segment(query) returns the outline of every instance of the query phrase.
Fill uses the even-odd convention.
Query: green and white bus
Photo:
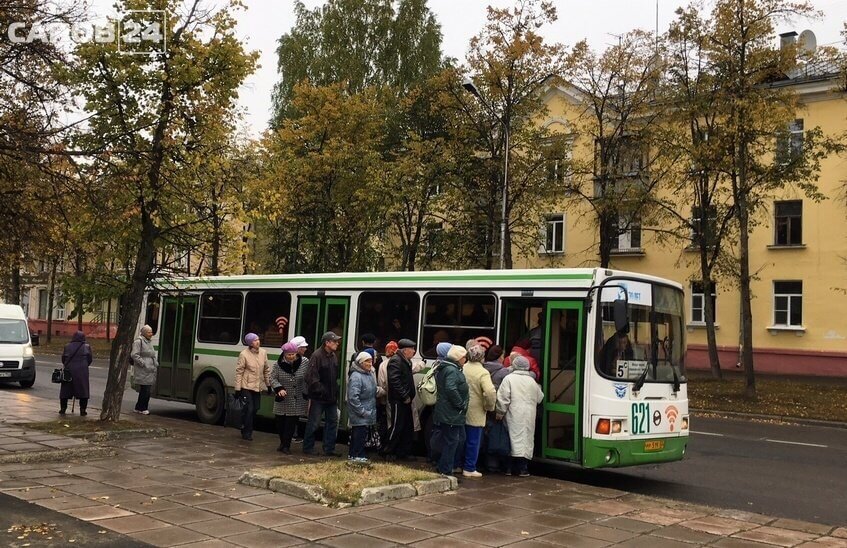
[[[672,281],[636,273],[596,268],[492,271],[463,271],[265,275],[194,278],[173,281],[148,293],[142,321],[153,326],[160,365],[153,397],[194,403],[201,422],[218,423],[223,419],[227,391],[233,390],[236,359],[246,332],[257,332],[272,359],[278,358],[280,344],[300,334],[313,346],[330,329],[341,335],[340,362],[353,358],[364,333],[375,333],[380,353],[387,341],[406,337],[418,342],[418,358],[432,363],[439,341],[463,345],[471,338],[486,336],[508,351],[518,342],[536,357],[543,376],[539,381],[545,394],[536,441],[536,458],[572,462],[588,468],[625,466],[679,460],[684,456],[689,437],[688,399],[684,365],[685,333],[682,286]],[[264,395],[260,413],[271,418],[272,398]],[[345,394],[345,367],[339,367],[341,394]],[[420,422],[427,423],[427,409],[423,409]]]

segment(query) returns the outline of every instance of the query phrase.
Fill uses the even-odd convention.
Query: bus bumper
[[[677,436],[647,439],[641,438],[634,440],[604,440],[583,438],[583,466],[587,468],[618,467],[682,460],[689,440],[689,436]],[[656,443],[661,443],[661,448],[656,447]]]

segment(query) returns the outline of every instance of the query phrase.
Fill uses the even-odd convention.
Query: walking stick
[[[75,405],[75,396],[73,396],[72,399],[72,408],[71,412],[72,414],[74,413]]]

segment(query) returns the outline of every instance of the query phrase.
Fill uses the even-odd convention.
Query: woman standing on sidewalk
[[[244,403],[243,412],[243,423],[241,431],[242,439],[252,442],[253,425],[254,419],[260,405],[263,386],[270,388],[270,367],[268,361],[267,351],[261,347],[260,338],[254,333],[249,333],[244,336],[244,341],[247,346],[239,355],[236,366],[235,375],[235,390],[237,397],[241,398]]]
[[[296,343],[291,341],[281,346],[282,353],[272,369],[270,377],[271,386],[275,396],[275,401],[273,410],[280,440],[280,444],[277,450],[285,454],[290,454],[291,442],[300,418],[306,414],[306,404],[303,394],[305,368]]]
[[[529,476],[528,469],[528,463],[532,458],[534,447],[535,421],[538,404],[543,400],[543,393],[535,380],[535,376],[530,370],[530,362],[525,356],[517,355],[512,362],[513,372],[504,378],[497,393],[496,412],[497,420],[506,420],[511,446],[512,463],[506,474],[514,473],[522,477]]]
[[[145,325],[141,328],[139,336],[132,344],[131,355],[133,367],[133,379],[138,388],[138,398],[133,412],[145,415],[149,415],[148,409],[152,385],[156,382],[158,364],[157,353],[151,341],[153,330],[149,325]]]
[[[89,397],[89,372],[88,368],[92,362],[93,358],[90,346],[86,342],[83,331],[77,331],[73,336],[71,342],[65,345],[61,360],[64,367],[71,375],[71,382],[61,384],[60,393],[60,415],[66,415],[67,403],[70,398],[77,398],[80,402],[80,416],[87,416],[87,405]]]

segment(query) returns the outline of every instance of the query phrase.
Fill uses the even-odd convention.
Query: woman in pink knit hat
[[[306,403],[303,396],[304,376],[306,368],[303,364],[303,358],[299,355],[297,342],[291,341],[281,346],[281,355],[273,367],[270,376],[272,390],[275,396],[274,408],[273,408],[280,444],[277,450],[285,454],[290,454],[291,442],[300,417],[306,415]]]

